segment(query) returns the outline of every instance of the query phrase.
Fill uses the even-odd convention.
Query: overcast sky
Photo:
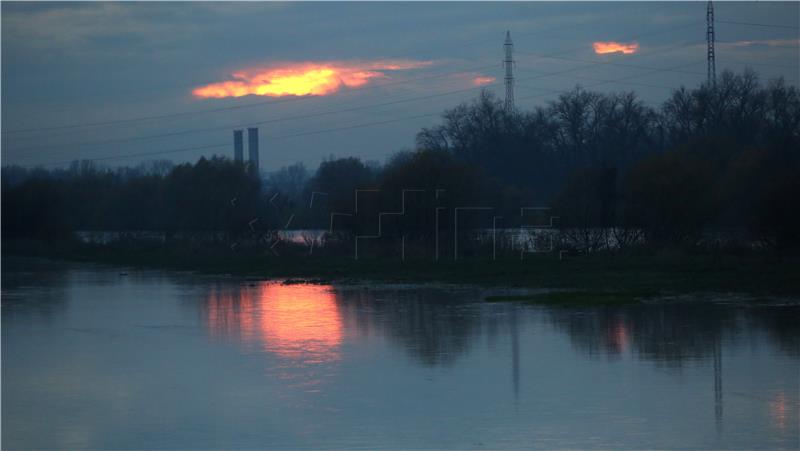
[[[706,79],[705,3],[115,3],[2,3],[2,164],[57,166],[59,162],[87,158],[107,166],[133,165],[147,159],[167,158],[180,163],[215,154],[232,155],[232,129],[260,122],[261,168],[267,172],[301,160],[313,169],[325,156],[356,156],[381,162],[394,151],[411,148],[418,129],[439,123],[438,113],[476,96],[484,88],[504,96],[502,64],[504,32],[509,29],[515,46],[516,104],[523,111],[545,103],[578,84],[601,92],[635,90],[648,104],[657,104],[679,85],[694,86]],[[798,85],[798,3],[739,3],[715,3],[718,73],[725,69],[740,71],[750,64],[765,80],[783,76],[789,84]],[[264,72],[326,64],[346,72],[325,95],[283,96],[200,97],[192,93],[196,88],[232,81],[245,86]],[[639,45],[635,53],[596,54],[592,44],[604,40]]]

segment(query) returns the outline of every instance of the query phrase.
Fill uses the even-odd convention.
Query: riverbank
[[[352,283],[358,281],[405,283],[461,283],[496,287],[544,288],[579,290],[597,293],[623,293],[650,296],[700,292],[746,293],[752,295],[800,295],[800,258],[754,253],[743,255],[717,254],[689,254],[673,252],[634,255],[600,254],[566,257],[561,261],[557,254],[542,254],[526,255],[524,260],[508,259],[465,258],[459,261],[445,260],[437,262],[430,260],[370,259],[355,260],[350,256],[298,255],[290,256],[262,255],[231,252],[158,248],[140,249],[68,243],[3,242],[2,256],[28,256],[72,261],[95,262],[133,267],[183,270],[264,279],[309,279],[324,282]]]

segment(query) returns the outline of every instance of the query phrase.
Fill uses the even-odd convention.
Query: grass
[[[375,281],[409,283],[451,283],[503,287],[550,288],[568,291],[536,298],[515,300],[558,303],[571,302],[613,302],[617,299],[627,299],[634,294],[664,295],[697,292],[737,292],[755,295],[800,295],[800,258],[760,254],[733,255],[727,254],[702,254],[692,255],[679,253],[640,255],[592,254],[558,260],[558,255],[544,254],[496,260],[474,257],[456,261],[410,260],[402,261],[398,258],[369,259],[355,260],[350,256],[300,255],[275,256],[270,254],[238,253],[225,248],[174,248],[154,247],[142,249],[63,243],[50,244],[3,242],[3,256],[14,255],[52,258],[73,261],[97,262],[132,267],[183,270],[266,279],[313,279],[318,282]]]
[[[520,302],[528,304],[554,305],[567,306],[578,306],[593,305],[612,306],[634,304],[638,304],[642,298],[649,297],[647,294],[640,294],[632,292],[578,291],[553,291],[551,292],[539,293],[527,295],[493,296],[489,296],[484,299],[488,302]]]

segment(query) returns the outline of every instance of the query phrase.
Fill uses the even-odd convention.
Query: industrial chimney
[[[258,172],[259,166],[259,155],[258,132],[258,128],[248,128],[248,143],[249,161],[253,170]]]
[[[233,135],[234,133],[234,161],[237,163],[243,163],[243,130],[234,130]]]

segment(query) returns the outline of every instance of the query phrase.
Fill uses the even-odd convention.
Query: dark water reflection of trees
[[[383,290],[376,292],[369,290],[349,290],[337,293],[337,299],[346,316],[354,322],[355,330],[364,335],[377,332],[386,336],[389,341],[402,347],[424,365],[450,364],[463,354],[467,353],[482,334],[485,319],[476,315],[473,309],[465,303],[458,292],[420,289],[421,290]]]
[[[676,302],[616,307],[576,308],[556,308],[481,302],[482,296],[477,290],[434,288],[337,287],[333,289],[332,299],[348,333],[363,337],[382,336],[391,344],[401,348],[420,363],[429,366],[452,364],[483,340],[492,348],[498,340],[510,339],[517,352],[525,352],[520,336],[534,324],[549,327],[568,336],[573,349],[590,358],[618,358],[629,352],[641,359],[669,367],[678,367],[692,361],[713,359],[721,343],[746,346],[764,338],[781,353],[800,359],[800,306],[714,304],[699,302]],[[36,261],[29,264],[25,260],[13,262],[14,271],[3,269],[3,322],[33,316],[49,321],[56,319],[67,309],[70,288],[83,284],[120,284],[119,271],[88,267],[80,269]],[[191,277],[152,272],[138,274],[128,282],[146,282],[169,283],[190,288],[189,292],[197,293],[197,280]],[[241,303],[244,298],[264,301],[268,296],[256,293],[240,296],[235,292],[254,289],[244,285],[226,284],[209,286],[210,293],[222,290],[233,304]],[[214,295],[203,296],[199,306],[194,294],[181,299],[186,308],[206,310]],[[231,305],[233,313],[244,311],[241,305]]]
[[[797,321],[800,314],[800,307],[778,306],[737,306],[718,304],[680,302],[612,308],[599,308],[582,310],[576,314],[575,310],[558,308],[547,310],[548,320],[555,328],[568,334],[574,347],[588,355],[618,355],[629,348],[641,359],[654,361],[666,366],[680,366],[688,361],[712,358],[720,342],[739,343],[755,339],[755,335],[765,333],[782,352],[794,357],[800,355],[800,326]]]
[[[590,357],[615,358],[632,351],[639,359],[651,361],[666,367],[679,367],[688,362],[714,359],[722,342],[745,345],[765,335],[781,352],[793,357],[800,357],[800,306],[736,305],[693,302],[676,302],[618,307],[574,308],[521,306],[510,304],[487,304],[465,303],[463,293],[421,289],[375,292],[368,290],[347,290],[336,295],[345,316],[352,320],[358,333],[367,334],[379,330],[392,342],[404,349],[425,365],[450,364],[484,337],[492,344],[500,334],[511,334],[511,341],[519,346],[519,334],[527,324],[541,322],[568,336],[574,349]]]

